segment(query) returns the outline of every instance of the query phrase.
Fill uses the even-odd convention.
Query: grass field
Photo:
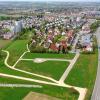
[[[12,87],[14,88],[8,88],[0,87],[0,100],[10,100],[8,99],[13,100],[21,100],[31,91],[40,93],[49,95],[50,96],[56,97],[61,99],[64,100],[77,100],[79,95],[78,92],[74,91],[73,91],[70,89],[61,87],[46,85],[34,83],[24,81],[26,85],[27,84],[38,85],[42,86],[42,88],[18,88]],[[24,82],[20,80],[15,79],[17,80],[13,79],[9,78],[10,79],[2,77],[1,76],[0,83],[16,83],[16,84],[20,83],[20,84]]]
[[[84,87],[88,89],[88,91],[87,95],[86,100],[90,100],[90,96],[92,92],[96,77],[97,68],[98,64],[98,51],[96,48],[96,53],[94,54],[81,54],[78,60],[73,68],[69,74],[66,80],[65,79],[65,83],[66,83],[76,86],[80,87]]]
[[[42,78],[35,76],[23,73],[23,72],[16,71],[9,68],[5,66],[4,61],[5,57],[1,58],[0,59],[0,73],[3,73],[13,75],[25,77],[35,79],[46,81],[49,81],[50,83],[50,80]]]
[[[47,94],[51,96],[52,96],[63,99],[64,100],[77,100],[77,99],[79,95],[77,92],[73,92],[73,90],[71,89],[54,86],[38,84],[43,86],[43,88],[42,89],[38,88],[2,88],[0,86],[0,100],[9,100],[9,97],[11,97],[11,99],[10,100],[22,100],[22,97],[23,99],[25,95],[31,91],[36,92]],[[62,75],[67,67],[68,67],[69,63],[70,62],[60,61],[48,61],[41,63],[35,63],[32,61],[23,61],[25,60],[21,61],[16,65],[16,68],[30,72],[42,75],[54,78],[54,79],[59,80]],[[91,76],[88,77],[90,78],[88,83],[86,76],[89,75],[88,73],[94,74],[95,73],[90,71],[90,72],[84,70],[87,70],[87,64],[88,63],[83,60],[79,61],[79,65],[81,65],[78,70],[81,70],[81,72],[76,70],[77,65],[75,65],[65,82],[72,85],[81,87],[85,87],[90,86],[90,88],[92,87],[92,83],[90,80],[92,80],[93,77]],[[27,41],[25,40],[19,40],[15,41],[5,49],[8,51],[9,51],[10,55],[8,62],[9,65],[13,65],[26,50],[27,52],[26,47]],[[32,53],[27,53],[23,58],[29,59],[40,58],[51,58],[68,59],[73,59],[75,55],[73,54],[65,54],[67,55],[61,54],[50,54],[42,53],[44,54]],[[8,68],[4,65],[4,61],[5,57],[1,59],[0,60],[0,73],[6,73],[8,74],[20,76],[30,78],[42,80],[46,81],[50,81],[46,79],[45,79],[30,75],[22,73],[22,72],[15,71]],[[32,84],[36,84],[38,83],[30,82],[22,80],[8,78],[0,77],[0,83],[19,83]],[[78,60],[83,59],[83,58],[88,60],[90,60],[88,54],[86,58],[84,58],[84,55],[82,53],[82,58],[78,58],[80,59]],[[84,66],[83,66],[82,61],[84,62],[86,66],[85,65],[85,69]],[[82,67],[84,68],[83,71],[82,69],[81,67]],[[89,70],[96,71],[92,69],[91,69]],[[82,78],[86,78],[86,79],[83,80]],[[90,63],[93,64],[93,61]],[[88,91],[89,95],[91,94]],[[89,67],[90,69],[90,66]],[[84,74],[81,74],[82,73]],[[84,82],[85,81],[87,82]]]
[[[22,54],[23,53],[27,50],[26,45],[27,45],[27,41],[25,40],[18,40],[14,41],[6,50],[9,51],[10,55],[9,60],[8,58],[8,63],[9,65],[13,65],[18,59]]]
[[[16,66],[16,68],[18,68],[22,70],[24,70],[30,72],[36,73],[41,75],[45,75],[46,76],[51,77],[58,80],[62,75],[66,69],[68,67],[69,63],[64,61],[48,61],[41,63],[35,63],[32,61],[20,61]]]
[[[54,54],[50,53],[52,54],[48,53],[26,53],[24,57],[23,55],[23,58],[31,59],[38,58],[53,58],[66,59],[73,59],[75,55],[76,54],[69,54],[71,53],[67,54]]]
[[[42,89],[40,88],[9,88],[5,87],[7,88],[2,87],[2,89],[0,86],[0,100],[9,100],[9,96],[10,98],[10,100],[22,100],[23,97],[24,99],[25,95],[26,95],[31,91],[41,93],[42,93],[52,96],[65,100],[67,99],[68,100],[77,100],[78,96],[79,96],[78,92],[73,92],[71,89],[65,88],[54,86],[53,86],[38,84],[44,86],[43,87]],[[0,73],[5,73],[14,75],[28,77],[36,79],[44,80],[46,80],[41,78],[35,77],[34,77],[31,75],[25,74],[20,72],[14,71],[8,68],[4,65],[4,61],[5,57],[1,59],[0,60]],[[8,78],[0,77],[0,83],[17,83],[15,84],[21,83],[19,84],[23,83],[22,84],[24,83],[25,84],[37,84],[37,83],[30,82],[22,80]],[[51,71],[54,71],[53,73],[54,76],[55,75],[61,73],[62,73],[64,72],[60,72],[62,69],[61,68],[61,67],[66,69],[68,63],[66,62],[58,62],[58,64],[56,63],[58,65],[54,66],[53,68],[53,66],[52,67],[53,69],[49,69],[50,71],[52,73]],[[11,57],[12,61],[14,59],[12,58],[16,56],[16,60],[17,58],[22,53],[16,53],[15,55],[15,51],[19,52],[21,51],[14,49],[15,50],[10,49],[13,48],[12,45],[14,45],[13,46],[17,47],[13,44],[11,44],[11,46],[10,45],[7,49],[8,50],[11,52]],[[31,65],[29,61],[28,64],[29,65]],[[23,50],[21,52],[25,50],[23,48]],[[18,44],[15,42],[14,42],[14,43]],[[44,65],[40,66],[43,67],[43,66]],[[50,67],[48,66],[47,66],[48,68]],[[25,62],[24,64],[26,65]],[[49,64],[44,64],[47,65]],[[54,69],[54,68],[55,66],[55,70]],[[18,48],[20,48],[19,46]],[[14,61],[16,61],[15,59]],[[53,65],[53,63],[51,64]],[[59,73],[58,73],[58,70],[59,72]],[[61,65],[62,64],[64,65]],[[54,73],[55,72],[57,73]]]

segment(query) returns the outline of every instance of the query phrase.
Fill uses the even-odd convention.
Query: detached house
[[[7,33],[3,35],[3,38],[8,40],[12,38],[14,34],[10,33],[12,32],[7,32]]]
[[[83,48],[83,51],[88,51],[92,52],[93,50],[93,43],[91,41],[91,35],[89,33],[88,35],[84,35],[81,37],[81,41],[80,41]]]
[[[90,33],[91,29],[90,31],[90,26],[87,24],[86,24],[82,26],[82,31],[80,31],[84,34],[86,34]]]

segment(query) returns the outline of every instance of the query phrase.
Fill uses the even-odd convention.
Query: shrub
[[[72,48],[73,47],[69,46],[67,47],[68,51],[72,49]]]
[[[55,51],[51,49],[50,49],[46,52],[49,53],[58,53],[58,51]]]
[[[82,54],[94,54],[95,52],[96,51],[89,52],[91,51],[83,51]]]
[[[31,52],[34,53],[46,53],[47,49],[42,46],[38,46],[35,48],[31,48]]]

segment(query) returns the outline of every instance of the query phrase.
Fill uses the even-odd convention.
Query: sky
[[[1,1],[59,1],[59,2],[63,1],[68,2],[68,1],[73,2],[100,2],[100,0],[0,0]]]

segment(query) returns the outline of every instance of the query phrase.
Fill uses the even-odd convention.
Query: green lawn
[[[54,86],[39,84],[32,82],[30,82],[22,80],[14,79],[10,78],[0,77],[0,83],[9,83],[14,84],[12,83],[19,84],[24,84],[22,83],[26,84],[41,85],[44,87],[42,88],[18,88],[12,87],[14,88],[8,88],[0,87],[0,100],[10,100],[8,99],[13,100],[22,100],[22,98],[23,98],[31,91],[40,93],[49,95],[55,97],[65,100],[77,100],[78,96],[79,96],[78,92],[74,92],[73,90],[66,88],[65,88]],[[41,79],[37,77],[34,77],[34,76],[22,73],[23,72],[14,71],[6,67],[3,62],[4,62],[4,58],[6,57],[4,57],[0,59],[0,73],[4,73],[20,76],[29,77],[35,79],[46,80],[44,79],[41,78]]]
[[[16,87],[10,88],[4,87],[0,87],[0,100],[21,100],[31,91],[40,93],[49,95],[50,96],[51,96],[59,98],[63,100],[77,100],[79,95],[77,91],[73,91],[73,90],[69,88],[65,88],[56,86],[46,85],[35,83],[28,82],[24,81],[26,83],[24,84],[39,85],[43,87],[41,88],[14,88]],[[23,81],[15,79],[7,78],[1,77],[0,82],[1,83],[11,83],[11,84],[13,83],[20,84],[18,83],[22,84],[23,82]]]
[[[68,84],[80,87],[84,87],[88,89],[88,93],[86,99],[86,100],[90,100],[90,96],[92,92],[96,77],[97,68],[98,64],[98,51],[96,48],[95,54],[81,54],[78,60],[73,68],[69,74],[69,75],[65,81],[65,83],[69,83]]]
[[[31,91],[42,93],[59,98],[63,99],[64,100],[77,100],[77,99],[79,95],[77,92],[73,92],[73,90],[71,89],[54,86],[38,84],[43,86],[43,88],[42,89],[38,88],[1,88],[0,86],[0,100],[9,100],[10,97],[10,100],[22,100],[22,97],[23,99],[25,95]],[[16,67],[20,69],[35,73],[51,77],[55,79],[59,80],[59,79],[62,75],[67,67],[68,67],[69,63],[64,61],[63,62],[55,61],[49,61],[42,63],[38,64],[31,61],[20,61]],[[7,46],[6,50],[10,52],[10,56],[8,62],[9,65],[13,65],[19,58],[22,54],[22,53],[26,51],[26,47],[27,41],[25,40],[15,40],[17,41],[13,41],[13,43],[11,45]],[[4,58],[3,58],[0,59],[0,73],[4,73],[13,75],[26,77],[36,79],[44,80],[48,81],[48,80],[31,75],[25,74],[21,72],[15,71],[8,68],[4,65]],[[28,53],[23,57],[29,59],[38,58],[55,58],[72,59],[74,56],[74,54],[65,54],[67,55],[61,54],[34,54]],[[28,81],[14,79],[8,78],[0,77],[0,83],[21,83],[19,84],[23,83],[28,84]],[[36,84],[38,83],[29,82],[29,84]]]
[[[0,84],[33,84],[34,82],[27,81],[18,79],[13,78],[9,78],[1,76],[0,77]]]
[[[0,40],[0,48],[4,48],[6,46],[10,43],[11,43],[11,40]]]
[[[41,63],[35,63],[32,61],[21,61],[16,65],[16,69],[17,68],[30,72],[36,73],[41,75],[45,75],[46,76],[51,77],[58,80],[62,75],[66,69],[68,67],[69,63],[64,61],[48,61]]]
[[[70,54],[72,53],[66,54],[59,54],[45,53],[28,53],[26,54],[25,54],[23,58],[31,59],[36,58],[55,58],[68,59],[73,59],[75,55],[76,54]]]
[[[4,61],[5,57],[1,58],[0,59],[0,73],[3,73],[13,75],[20,76],[28,78],[36,79],[40,80],[49,81],[50,83],[50,80],[42,78],[35,76],[23,73],[23,72],[16,71],[9,68],[5,66]]]
[[[8,64],[13,65],[19,58],[22,54],[23,53],[27,50],[26,45],[27,45],[27,41],[25,40],[17,40],[15,41],[7,48],[6,49],[8,52],[9,50],[10,56],[8,60]]]

